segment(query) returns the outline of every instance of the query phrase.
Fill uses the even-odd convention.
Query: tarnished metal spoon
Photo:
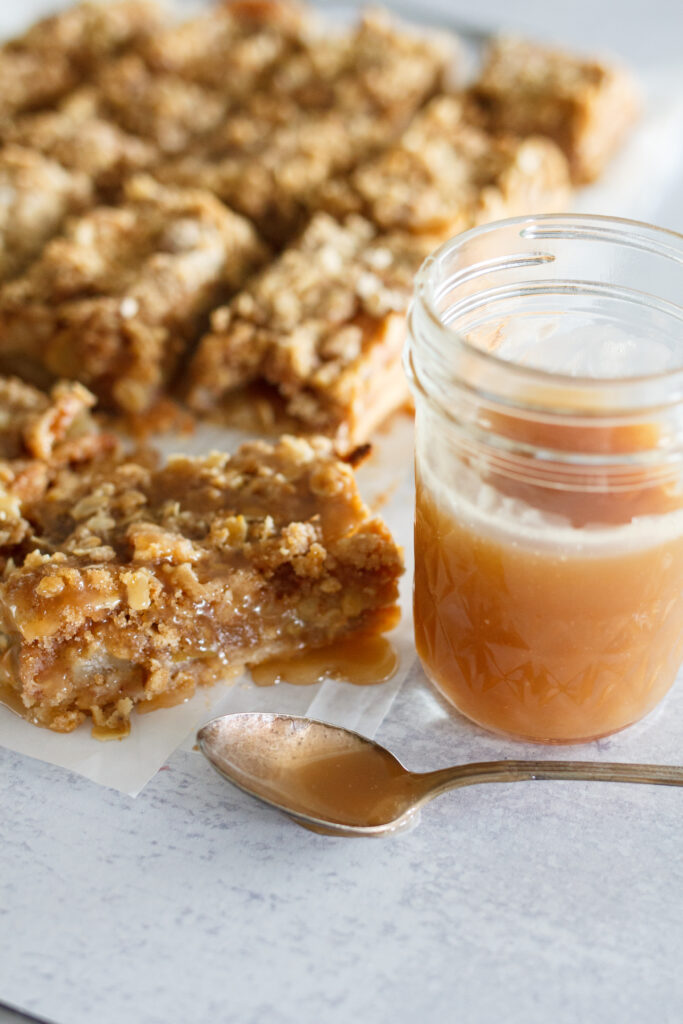
[[[574,780],[683,786],[683,767],[654,765],[558,761],[502,761],[465,764],[425,773],[410,773],[388,750],[354,732],[301,717],[261,713],[237,713],[214,719],[198,731],[198,743],[205,756],[224,777],[246,792],[292,816],[298,823],[323,833],[351,836],[377,836],[400,831],[412,824],[421,806],[440,794],[457,787],[481,783],[539,780]]]

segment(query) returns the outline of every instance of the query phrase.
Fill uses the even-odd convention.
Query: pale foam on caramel
[[[680,508],[662,515],[642,515],[622,524],[590,523],[577,527],[565,516],[540,510],[519,498],[502,495],[496,488],[482,480],[479,462],[469,467],[460,462],[454,472],[454,458],[447,450],[437,451],[435,446],[422,452],[418,438],[418,460],[424,485],[445,514],[451,514],[470,525],[476,532],[543,551],[553,550],[591,555],[614,553],[651,546],[683,536],[683,492]]]

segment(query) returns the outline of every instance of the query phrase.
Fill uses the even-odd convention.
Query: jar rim
[[[560,400],[563,389],[575,392],[578,388],[588,394],[600,392],[601,400],[594,410],[602,414],[615,410],[655,408],[683,401],[683,365],[652,373],[623,376],[586,376],[548,370],[515,362],[475,345],[461,332],[444,322],[437,307],[437,277],[435,269],[473,240],[518,226],[521,239],[556,239],[560,238],[605,241],[665,258],[681,266],[681,291],[683,295],[683,234],[645,222],[624,218],[593,214],[550,213],[515,217],[487,223],[458,234],[441,245],[422,264],[415,281],[415,298],[411,318],[414,323],[417,305],[422,318],[426,315],[430,328],[440,340],[458,348],[460,352],[481,366],[519,378],[544,389],[557,389],[556,400]],[[531,397],[526,403],[518,399],[511,403],[520,408],[539,409],[544,405]],[[674,304],[648,296],[661,312]],[[634,401],[633,391],[649,389],[646,401]],[[614,406],[604,401],[606,391],[618,399]],[[585,415],[592,415],[589,403],[579,411]],[[683,333],[683,305],[674,307],[680,313]],[[542,263],[542,257],[538,256],[533,262]]]

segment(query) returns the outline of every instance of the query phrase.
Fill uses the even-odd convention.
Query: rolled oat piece
[[[484,116],[493,128],[523,135],[539,134],[553,138],[569,159],[573,182],[581,184],[595,180],[626,137],[639,112],[639,103],[636,86],[628,73],[618,66],[573,55],[529,41],[512,37],[504,37],[494,41],[489,50],[482,73],[472,89],[472,95],[481,106]]]

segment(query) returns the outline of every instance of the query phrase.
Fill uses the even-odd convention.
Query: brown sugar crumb
[[[638,115],[639,104],[635,87],[629,75],[619,67],[573,55],[521,39],[506,37],[493,41],[482,72],[471,93],[493,128],[523,135],[536,134],[549,136],[563,149],[570,163],[573,181],[577,183],[590,182],[599,176]]]
[[[72,377],[85,383],[109,406],[136,414],[149,408],[171,376],[202,315],[226,294],[238,287],[265,253],[250,224],[224,207],[215,197],[203,191],[168,189],[141,175],[127,182],[121,207],[99,207],[69,224],[64,236],[50,243],[25,275],[0,290],[0,362],[9,368],[17,364],[38,381],[58,377]]]
[[[462,100],[454,95],[436,97],[416,117],[397,143],[375,158],[364,162],[348,176],[334,179],[322,187],[312,201],[339,217],[352,212],[363,214],[381,228],[430,233],[444,239],[485,221],[519,214],[563,209],[570,195],[567,161],[556,145],[548,139],[537,137],[521,139],[510,136],[493,136],[468,120]]]
[[[53,160],[25,147],[12,144],[0,149],[0,282],[21,272],[34,256],[38,254],[46,241],[57,233],[68,215],[82,210],[92,203],[92,189],[90,179],[80,172],[67,170]]]
[[[317,214],[299,240],[257,276],[229,304],[213,313],[211,332],[203,338],[190,366],[190,404],[198,410],[210,408],[224,395],[254,379],[263,379],[276,388],[287,404],[287,411],[306,429],[332,435],[343,449],[362,443],[376,424],[405,400],[405,384],[400,364],[405,313],[411,296],[415,272],[434,245],[434,238],[398,234],[378,234],[371,224],[356,216],[341,224],[324,214]]]
[[[162,14],[157,6],[144,0],[119,0],[106,4],[85,2],[36,22],[25,34],[7,42],[0,49],[0,118],[8,118],[20,112],[44,107],[57,100],[90,76],[102,61],[139,44],[162,23]]]
[[[5,142],[12,143],[31,149],[56,162],[68,170],[85,174],[101,192],[117,192],[125,178],[135,171],[150,167],[158,158],[158,150],[150,143],[127,133],[101,114],[96,92],[90,87],[84,87],[67,98],[57,109],[23,116],[15,120],[5,131]]]
[[[30,532],[19,546],[10,537],[4,541],[5,570],[0,589],[4,638],[13,658],[2,660],[8,683],[18,692],[30,721],[66,732],[90,715],[97,724],[120,724],[134,706],[228,676],[241,666],[314,646],[392,619],[403,561],[387,529],[361,502],[351,469],[334,456],[329,440],[282,437],[274,446],[257,441],[242,446],[232,457],[218,452],[202,458],[174,457],[164,469],[155,469],[123,458],[99,460],[53,475],[46,490],[24,507]]]

